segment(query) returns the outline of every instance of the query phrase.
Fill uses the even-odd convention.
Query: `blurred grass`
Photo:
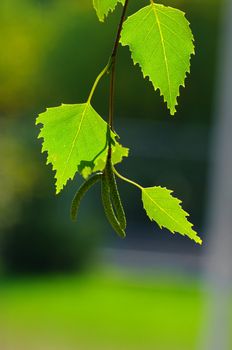
[[[0,289],[1,311],[0,329],[2,349],[7,350],[37,350],[56,349],[60,350],[77,349],[142,349],[176,350],[187,349],[195,349],[201,316],[202,298],[198,281],[184,280],[174,276],[166,278],[157,276],[137,278],[108,271],[106,274],[101,272],[86,276],[48,277],[30,280],[9,280],[1,283]]]

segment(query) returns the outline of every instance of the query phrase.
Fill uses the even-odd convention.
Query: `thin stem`
[[[143,187],[141,186],[137,183],[125,177],[118,173],[116,169],[114,167],[113,170],[116,176],[120,178],[122,180],[129,183],[138,188],[141,190],[143,190]]]
[[[87,102],[88,103],[90,103],[94,93],[96,89],[98,84],[101,79],[109,70],[111,66],[112,62],[111,57],[107,64],[97,77],[90,92]]]
[[[117,52],[119,44],[121,34],[123,23],[125,19],[127,9],[129,1],[130,0],[126,0],[124,5],[121,17],[119,24],[117,33],[113,49],[111,57],[115,57],[117,54]]]
[[[121,17],[119,24],[115,41],[113,49],[111,56],[111,68],[110,87],[109,106],[109,120],[108,122],[111,129],[113,129],[113,117],[114,103],[115,83],[115,76],[116,60],[119,44],[122,29],[123,23],[125,19],[127,9],[129,1],[130,0],[126,0],[123,9]]]
[[[111,129],[113,129],[113,116],[114,106],[115,88],[115,59],[113,58],[114,63],[113,63],[111,68],[110,83],[110,87],[109,104],[109,118],[108,122]]]

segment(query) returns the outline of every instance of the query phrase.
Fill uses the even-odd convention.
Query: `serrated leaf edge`
[[[67,179],[62,185],[63,186],[58,189],[57,185],[58,181],[57,173],[58,169],[55,168],[49,153],[49,151],[46,147],[45,144],[46,142],[43,135],[43,127],[42,127],[37,138],[40,139],[42,138],[44,140],[42,143],[42,148],[41,153],[47,152],[47,156],[46,165],[52,164],[52,171],[56,172],[54,177],[56,180],[55,186],[56,188],[56,194],[60,193],[66,185],[69,180],[73,180],[76,174],[76,171],[73,176],[68,178]],[[45,109],[45,112],[40,113],[36,119],[36,125],[40,124],[44,125],[43,124],[39,119],[41,115],[52,109],[61,107],[70,105],[68,104],[63,104],[63,103],[59,106],[53,107],[49,107]],[[87,107],[92,105],[89,104],[91,103],[86,102],[88,103],[82,103],[87,105],[84,111],[86,111]],[[68,160],[67,159],[66,166],[61,177],[63,176],[65,171],[68,164]],[[71,154],[72,153],[72,149],[71,148],[70,154]],[[78,163],[77,165],[77,169],[78,167],[80,163]],[[74,142],[76,138],[76,136],[75,135]],[[70,158],[70,155],[69,156],[68,158]]]
[[[190,74],[191,63],[189,63],[189,66],[185,73],[185,76],[183,81],[179,86],[179,92],[176,97],[175,102],[173,109],[172,108],[168,106],[168,102],[167,100],[160,89],[161,88],[156,87],[149,76],[149,75],[144,72],[142,67],[138,61],[134,59],[134,54],[131,48],[128,44],[124,44],[120,38],[120,42],[122,46],[128,46],[131,53],[131,57],[134,65],[135,66],[138,64],[141,70],[144,79],[148,78],[149,82],[151,82],[152,86],[153,86],[155,91],[159,91],[160,96],[163,97],[164,103],[166,103],[168,111],[169,110],[170,110],[170,114],[173,115],[176,113],[176,108],[178,105],[178,99],[180,96],[180,91],[181,87],[185,88],[185,85],[188,74]],[[152,4],[145,7],[154,6],[158,6],[173,9],[180,12],[184,17],[188,25],[191,32],[192,33],[190,25],[190,22],[187,20],[185,12],[182,11],[178,9],[160,4]],[[195,55],[195,49],[194,42],[195,42],[193,34],[192,35],[193,50],[190,55],[190,60],[191,62],[191,57]],[[131,18],[134,14],[130,16],[127,19]],[[137,11],[138,12],[141,10]]]
[[[123,5],[125,1],[126,0],[118,0],[112,8],[111,6],[105,14],[104,12],[104,14],[101,18],[98,14],[98,10],[95,4],[95,0],[93,0],[93,6],[96,12],[98,18],[100,22],[104,23],[105,19],[107,18],[110,13],[113,13],[119,2],[120,3]],[[98,1],[100,0],[96,0]]]
[[[186,219],[189,224],[192,231],[192,232],[196,234],[196,236],[195,237],[191,237],[186,234],[183,234],[177,231],[173,230],[171,230],[163,225],[161,225],[154,219],[149,215],[145,207],[145,205],[143,201],[143,207],[147,215],[151,221],[155,221],[157,224],[161,229],[165,228],[169,230],[170,232],[174,234],[178,233],[182,235],[182,236],[186,236],[197,243],[201,245],[202,245],[202,239],[198,236],[197,232],[192,229],[193,225],[187,218],[190,215],[181,207],[182,201],[172,195],[173,191],[166,188],[167,187],[156,186],[154,187],[150,187],[144,188],[143,187],[142,192],[145,193],[154,204],[168,216],[179,225],[181,225],[171,216],[150,197],[146,192],[146,190],[156,188],[164,189],[171,195],[172,199],[174,199],[182,211],[185,216]]]
[[[51,164],[52,168],[52,169],[55,173],[54,177],[56,181],[55,185],[56,189],[56,194],[60,193],[66,185],[67,184],[69,180],[73,180],[78,170],[78,166],[80,165],[80,161],[77,165],[76,171],[73,176],[68,178],[64,184],[58,190],[57,187],[58,178],[57,175],[57,170],[54,165],[52,161],[53,160],[49,153],[49,152],[45,144],[46,142],[44,138],[43,131],[44,124],[39,120],[41,115],[45,114],[47,111],[66,106],[70,106],[70,104],[64,104],[62,103],[61,105],[53,107],[47,107],[44,112],[41,113],[37,116],[35,124],[37,125],[41,124],[42,126],[37,137],[37,139],[43,139],[41,153],[47,153],[46,165],[47,165]],[[111,136],[113,141],[118,143],[125,150],[125,154],[122,156],[122,160],[124,157],[128,157],[129,153],[129,148],[123,147],[116,139],[120,139],[119,135],[114,131]],[[87,109],[88,105],[92,107],[93,108],[90,103],[86,102],[88,103],[81,103],[87,105]],[[98,158],[97,156],[95,167],[97,166],[97,162]],[[96,172],[97,171],[93,171],[92,173]]]

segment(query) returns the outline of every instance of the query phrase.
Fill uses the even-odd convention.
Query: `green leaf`
[[[105,149],[96,159],[94,163],[95,164],[94,168],[88,167],[90,166],[85,166],[84,168],[79,170],[79,171],[84,178],[85,179],[86,179],[94,172],[103,171],[106,165],[107,149]],[[116,142],[113,143],[112,152],[112,162],[114,165],[119,163],[123,161],[123,157],[128,157],[129,153],[129,149],[124,147],[116,141]]]
[[[73,179],[76,172],[84,173],[84,169],[88,169],[88,175],[95,171],[97,162],[101,159],[104,165],[106,162],[106,157],[108,142],[108,125],[98,114],[89,103],[68,105],[63,104],[59,107],[49,108],[37,117],[36,124],[44,124],[38,137],[44,139],[42,148],[42,152],[47,151],[48,155],[47,160],[47,164],[51,163],[55,171],[56,185],[56,193],[60,192],[66,184],[69,179]],[[116,141],[116,135],[111,133],[113,145],[113,152],[115,147],[120,148]],[[121,161],[126,151],[122,148],[121,157],[118,161]]]
[[[134,64],[139,64],[141,68],[144,78],[148,76],[155,89],[159,89],[172,115],[176,113],[177,97],[179,96],[180,86],[185,86],[185,82],[186,74],[190,72],[190,59],[192,54],[194,54],[194,39],[191,30],[183,12],[173,8],[154,3],[143,8],[133,15],[128,18],[124,23],[121,38],[121,43],[123,46],[128,45],[131,51]]]
[[[124,5],[125,1],[126,0],[93,0],[93,5],[96,11],[98,17],[101,22],[104,22],[105,18],[111,10],[112,13],[113,12],[116,6],[119,2]]]
[[[187,220],[188,214],[182,209],[181,205],[181,201],[171,195],[173,192],[165,188],[159,187],[153,187],[149,188],[142,188],[142,200],[147,214],[151,221],[156,221],[160,228],[165,227],[173,233],[177,232],[188,237],[193,240],[197,243],[202,244],[202,240],[192,228],[193,225]]]
[[[129,149],[124,147],[120,144],[117,142],[116,142],[112,150],[112,162],[114,165],[119,163],[122,161],[123,157],[128,157],[129,153]],[[106,164],[105,158],[107,154],[107,152],[104,152],[106,153],[100,155],[96,160],[95,164],[94,172],[101,171],[105,168],[105,164]]]

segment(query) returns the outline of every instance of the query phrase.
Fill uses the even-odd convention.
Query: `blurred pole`
[[[208,236],[206,244],[207,253],[206,258],[205,290],[206,304],[205,321],[203,326],[202,341],[200,348],[203,350],[230,350],[230,302],[232,271],[232,19],[232,0],[225,0],[223,6],[222,27],[219,51],[219,60],[215,118],[212,140],[211,161],[211,168],[209,174],[209,196],[207,208],[207,228]]]

